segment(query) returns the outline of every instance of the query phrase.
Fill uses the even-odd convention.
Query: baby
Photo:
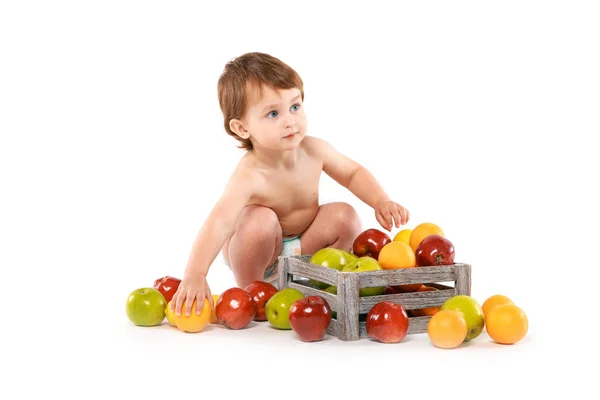
[[[195,312],[200,313],[205,296],[213,306],[209,285],[206,278],[209,268],[220,251],[233,272],[237,285],[242,288],[256,280],[275,281],[277,260],[280,255],[311,254],[324,247],[333,247],[350,251],[353,241],[362,230],[361,222],[354,208],[345,202],[336,202],[320,205],[318,196],[321,171],[325,173],[373,209],[378,222],[389,231],[407,223],[410,213],[402,206],[391,200],[371,173],[357,162],[336,151],[334,147],[324,140],[307,135],[307,120],[303,105],[304,93],[302,79],[292,68],[275,57],[262,53],[247,53],[227,63],[218,83],[218,95],[226,132],[240,142],[240,147],[246,150],[227,183],[223,193],[201,228],[192,247],[182,281],[173,299],[171,306],[176,315],[191,314],[193,301],[198,300]]]

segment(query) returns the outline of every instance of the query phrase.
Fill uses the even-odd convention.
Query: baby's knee
[[[362,228],[362,223],[358,214],[354,207],[347,203],[343,202],[338,202],[336,206],[334,214],[334,218],[337,225],[342,227],[346,230],[354,232],[359,232]]]
[[[237,233],[257,241],[270,240],[275,239],[277,235],[281,235],[281,227],[277,215],[272,209],[265,207],[252,205],[245,208],[241,215],[237,230]]]

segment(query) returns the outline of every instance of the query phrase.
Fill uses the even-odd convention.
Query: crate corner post
[[[340,273],[338,276],[338,295],[339,307],[338,316],[339,324],[338,339],[345,341],[352,341],[360,339],[359,308],[360,299],[359,295],[360,285],[360,278],[358,273]]]

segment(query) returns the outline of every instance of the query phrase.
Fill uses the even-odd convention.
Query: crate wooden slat
[[[308,282],[306,283],[298,283],[291,280],[286,287],[294,288],[302,292],[305,296],[309,296],[316,295],[323,297],[328,303],[333,311],[338,311],[338,299],[336,295],[329,293],[319,289],[308,286]]]
[[[305,296],[318,295],[326,299],[332,310],[337,313],[337,318],[331,320],[327,333],[341,340],[349,341],[367,338],[366,323],[359,320],[359,316],[365,316],[374,305],[382,301],[389,301],[402,305],[407,310],[441,306],[450,297],[460,294],[470,295],[471,287],[471,265],[462,263],[442,266],[359,272],[342,272],[309,263],[310,255],[303,256],[279,257],[278,268],[278,289],[289,287],[300,290]],[[416,283],[423,283],[439,289],[435,291],[404,293],[359,297],[359,289],[368,287],[395,286]],[[426,333],[430,317],[410,317],[408,334]],[[310,283],[310,279],[337,286],[337,294],[329,293],[315,287]],[[453,287],[439,282],[453,282]]]
[[[359,314],[367,313],[373,306],[382,301],[389,301],[401,304],[407,310],[418,309],[438,306],[450,298],[457,294],[456,289],[448,289],[444,290],[423,292],[416,292],[395,294],[376,296],[360,297],[359,308]]]
[[[405,269],[389,270],[371,271],[367,274],[360,274],[361,287],[393,286],[420,283],[456,281],[457,275],[456,265],[452,266],[421,267]]]

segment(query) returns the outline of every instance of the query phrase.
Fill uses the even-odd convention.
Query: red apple
[[[265,310],[265,306],[268,301],[278,290],[276,287],[269,283],[264,281],[255,281],[246,286],[244,289],[247,292],[251,295],[257,307],[256,314],[254,318],[255,321],[267,321]]]
[[[384,295],[391,294],[396,294],[403,293],[398,286],[386,286],[383,293]]]
[[[407,284],[403,285],[391,286],[386,286],[383,294],[392,294],[407,293],[419,291],[419,289],[424,285],[420,284]]]
[[[156,280],[155,281],[153,287],[162,293],[167,303],[171,300],[173,296],[177,291],[181,280],[177,278],[170,276],[165,276]]]
[[[377,229],[368,229],[359,234],[355,239],[353,243],[353,252],[357,257],[369,256],[377,260],[378,260],[379,253],[384,246],[392,241],[390,237],[385,233]]]
[[[235,287],[228,289],[221,294],[215,306],[215,315],[218,323],[235,330],[244,328],[252,321],[256,314],[257,307],[251,295],[243,289]]]
[[[418,246],[415,251],[416,265],[421,266],[454,265],[455,250],[451,241],[441,235],[433,234],[425,237]]]
[[[289,312],[289,322],[292,329],[301,341],[308,342],[318,341],[324,338],[331,319],[331,310],[329,305],[323,297],[314,295],[306,297],[295,301],[292,305]]]
[[[393,303],[388,301],[382,301],[373,306],[367,315],[366,326],[367,334],[371,337],[384,343],[397,343],[403,340],[407,334],[409,325],[409,321],[407,313],[402,305]]]

